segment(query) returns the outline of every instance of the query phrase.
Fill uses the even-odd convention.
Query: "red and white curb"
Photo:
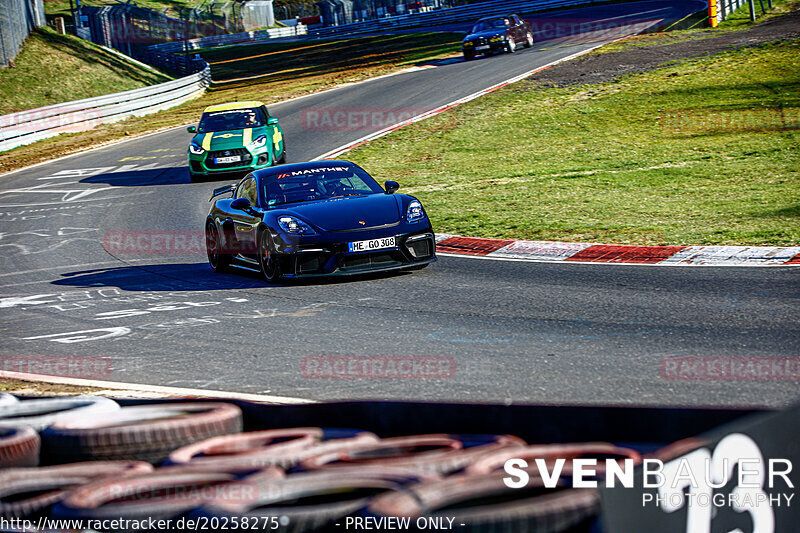
[[[515,240],[476,238],[445,234],[436,234],[437,254],[497,259],[548,262],[563,262],[634,264],[670,266],[773,266],[800,265],[800,247],[740,246],[654,246],[614,245],[587,243]]]
[[[174,398],[200,398],[238,400],[274,404],[299,404],[316,403],[312,400],[290,397],[188,388],[173,387],[75,378],[38,374],[23,373],[10,371],[0,371],[0,379],[14,379],[27,382],[44,383],[96,388],[103,389],[90,395],[94,395],[114,397],[159,399]],[[11,390],[5,392],[15,393]]]

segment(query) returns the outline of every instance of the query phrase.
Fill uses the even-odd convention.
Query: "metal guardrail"
[[[480,18],[511,13],[527,13],[558,8],[601,3],[608,0],[497,0],[495,1],[478,3],[426,12],[386,17],[380,19],[341,25],[317,29],[309,32],[309,37],[318,38],[348,34],[360,34],[377,33],[417,27],[438,26],[455,23],[471,23]]]
[[[189,76],[161,84],[103,96],[44,107],[0,116],[0,152],[8,150],[63,133],[88,130],[100,124],[118,121],[131,116],[141,116],[173,107],[204,92],[210,81],[210,68],[207,64],[203,70]]]
[[[299,24],[297,26],[244,32],[222,35],[190,39],[186,43],[190,50],[236,44],[241,43],[267,40],[276,38],[307,35],[307,26]],[[184,41],[169,42],[151,45],[147,48],[153,53],[178,53],[185,50]]]

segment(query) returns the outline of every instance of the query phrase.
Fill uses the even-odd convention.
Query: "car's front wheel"
[[[510,53],[514,53],[516,49],[516,43],[513,37],[509,36],[506,41],[506,50]]]
[[[230,255],[224,253],[223,246],[223,242],[219,231],[213,221],[209,220],[206,226],[206,244],[208,260],[211,267],[215,272],[222,272],[230,265]]]
[[[467,61],[473,60],[475,57],[475,53],[471,51],[470,52],[464,51],[463,54],[464,60]]]
[[[270,231],[266,228],[261,234],[259,238],[259,261],[263,277],[269,282],[275,282],[280,279],[281,275],[279,262],[271,236]]]

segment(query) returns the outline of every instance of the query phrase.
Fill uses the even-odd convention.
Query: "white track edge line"
[[[290,397],[201,389],[185,388],[96,380],[14,372],[10,371],[0,371],[0,378],[15,379],[27,381],[90,387],[106,389],[147,392],[153,392],[179,396],[199,396],[209,398],[216,398],[278,404],[304,404],[317,403],[313,400]]]
[[[645,263],[598,261],[555,260],[511,257],[506,257],[483,255],[462,254],[446,252],[436,252],[437,257],[442,256],[476,259],[483,259],[499,261],[528,262],[563,264],[601,265],[624,266],[661,267],[714,267],[737,268],[789,268],[800,267],[800,264],[750,264],[742,263],[738,264],[678,263],[665,263],[661,261],[657,263]]]

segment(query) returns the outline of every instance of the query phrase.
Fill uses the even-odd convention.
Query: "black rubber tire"
[[[0,428],[0,468],[17,467],[33,467],[38,465],[41,443],[38,433],[33,429],[27,426]]]
[[[532,47],[534,43],[534,39],[532,31],[528,31],[526,37],[526,41],[523,46],[526,48],[530,48]]]
[[[77,396],[75,397],[52,398],[24,400],[19,402],[0,406],[0,427],[16,427],[22,425],[29,426],[38,431],[42,430],[59,420],[73,415],[104,414],[118,411],[121,407],[115,402],[109,398],[90,396]]]
[[[380,465],[407,468],[426,472],[449,473],[462,469],[477,458],[504,448],[523,449],[526,443],[517,437],[505,435],[493,436],[459,436],[440,434],[389,438],[340,451],[317,453],[300,462],[300,467],[305,470],[333,469],[363,465],[375,466]]]
[[[294,458],[303,450],[308,449],[322,440],[324,433],[321,428],[293,428],[251,432],[216,437],[189,445],[175,450],[169,455],[166,464],[196,466],[228,472],[250,471],[272,465],[288,468],[296,464]]]
[[[286,164],[287,163],[287,159],[286,144],[284,143],[281,155],[273,164],[273,166],[278,165]]]
[[[280,516],[281,533],[301,533],[313,531],[339,531],[333,525],[336,521],[362,511],[374,495],[388,491],[401,491],[405,484],[436,481],[438,476],[410,471],[406,469],[359,467],[345,470],[309,472],[290,475],[284,479],[259,483],[258,500],[247,504],[234,505],[216,502],[211,502],[191,513],[193,517],[246,517],[254,520]],[[254,481],[255,477],[248,477],[243,481]]]
[[[258,237],[258,254],[261,273],[264,279],[270,283],[275,283],[279,281],[281,277],[280,261],[276,254],[275,249],[269,229],[263,228]]]
[[[599,492],[595,489],[546,489],[533,478],[526,488],[514,489],[507,487],[503,481],[506,473],[498,473],[485,476],[451,476],[440,481],[424,482],[407,487],[405,491],[384,494],[372,499],[364,515],[376,517],[407,517],[413,519],[420,517],[445,517],[453,519],[454,530],[477,533],[502,532],[525,533],[537,533],[588,532],[591,523],[599,511]]]
[[[28,518],[47,514],[51,506],[62,499],[70,489],[87,483],[99,478],[110,478],[117,482],[122,477],[153,471],[153,467],[147,463],[134,461],[110,462],[97,461],[88,463],[79,463],[47,467],[31,468],[15,468],[0,470],[0,517]]]
[[[643,457],[635,450],[618,447],[609,443],[593,443],[558,444],[550,445],[535,445],[518,448],[510,448],[497,450],[478,458],[465,468],[465,473],[473,475],[485,475],[496,472],[501,471],[506,461],[513,458],[528,460],[528,466],[525,470],[535,476],[539,476],[538,468],[532,461],[537,458],[544,459],[549,466],[557,459],[563,458],[567,461],[562,470],[562,475],[572,475],[570,459],[581,458],[595,458],[599,459],[596,469],[597,475],[604,475],[605,469],[605,459],[609,458],[618,460],[633,459],[634,464],[639,464]]]
[[[470,61],[474,59],[475,57],[475,53],[470,53],[464,52],[463,55],[465,61]]]
[[[189,467],[169,467],[155,470],[145,474],[117,479],[104,479],[86,484],[73,490],[53,507],[52,515],[59,518],[109,520],[117,519],[138,520],[175,518],[211,500],[221,500],[229,503],[247,503],[255,499],[257,490],[256,482],[267,484],[284,477],[283,471],[274,467],[263,470],[251,481],[238,481],[235,473],[215,472]]]
[[[4,393],[0,393],[0,406],[2,406],[19,403],[19,401],[16,397],[10,394]]]
[[[516,49],[516,43],[513,37],[508,37],[506,40],[505,50],[510,54],[511,54],[515,53]]]
[[[207,256],[209,264],[214,271],[218,273],[226,271],[231,262],[231,257],[225,248],[223,239],[219,229],[212,220],[207,220],[205,233],[206,241]],[[212,253],[212,246],[216,246],[216,251]]]
[[[242,428],[242,412],[236,405],[224,403],[208,402],[204,403],[176,403],[123,407],[119,412],[87,418],[72,418],[57,422],[42,433],[43,452],[42,457],[51,462],[70,462],[95,459],[110,460],[141,460],[156,464],[164,460],[170,452],[180,447],[216,436],[240,432]]]

